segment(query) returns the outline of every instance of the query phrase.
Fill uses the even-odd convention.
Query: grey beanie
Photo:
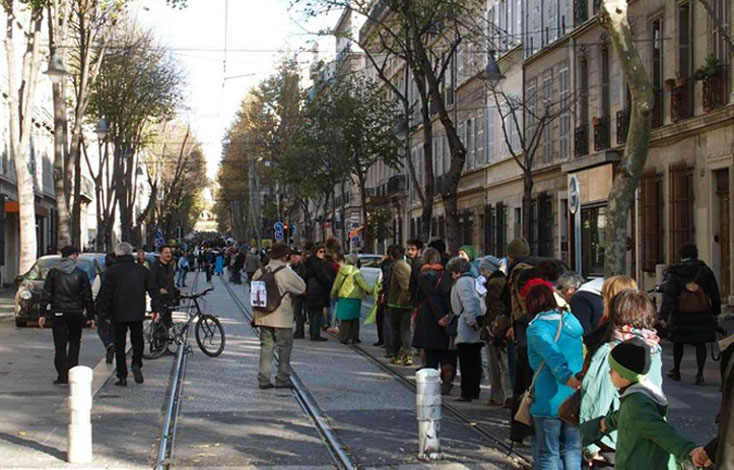
[[[347,265],[352,265],[357,266],[359,263],[359,258],[356,254],[352,253],[349,254],[344,257],[344,260]]]
[[[480,272],[486,270],[490,272],[494,272],[499,269],[500,265],[500,260],[493,256],[489,255],[479,259],[479,268]]]

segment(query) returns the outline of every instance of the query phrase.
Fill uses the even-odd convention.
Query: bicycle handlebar
[[[180,294],[180,298],[185,299],[192,299],[199,298],[206,295],[213,290],[214,290],[213,286],[208,288],[198,293],[192,294]]]

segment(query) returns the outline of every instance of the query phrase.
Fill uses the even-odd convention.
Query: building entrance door
[[[731,226],[730,203],[729,170],[717,171],[716,186],[716,190],[718,202],[719,224],[718,230],[719,234],[719,238],[718,242],[721,257],[719,277],[721,297],[724,302],[731,293],[730,289],[731,275]]]

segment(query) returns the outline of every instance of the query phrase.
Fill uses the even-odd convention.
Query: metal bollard
[[[77,366],[69,370],[69,397],[70,419],[68,427],[67,459],[69,463],[76,464],[90,463],[92,459],[92,437],[91,414],[92,403],[91,386],[93,375],[92,369],[85,366]]]
[[[419,438],[419,446],[418,459],[436,460],[441,458],[440,441],[439,435],[440,431],[440,420],[442,415],[441,404],[441,392],[440,375],[437,369],[424,368],[416,373],[416,404]]]

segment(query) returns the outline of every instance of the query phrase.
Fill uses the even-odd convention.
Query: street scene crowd
[[[343,344],[359,344],[361,323],[377,325],[378,342],[394,366],[438,369],[441,377],[441,393],[448,401],[458,374],[461,382],[454,400],[467,402],[484,398],[487,406],[505,408],[510,418],[509,438],[514,446],[531,446],[536,469],[621,468],[676,468],[680,464],[726,469],[734,467],[732,427],[732,345],[721,349],[722,397],[718,438],[708,442],[691,442],[666,422],[667,404],[662,376],[703,386],[708,343],[716,342],[721,303],[714,275],[691,244],[680,247],[680,261],[667,269],[665,283],[658,287],[663,299],[659,313],[650,295],[639,290],[634,279],[622,276],[587,281],[555,260],[530,256],[527,242],[520,238],[508,243],[506,259],[478,255],[473,246],[462,246],[453,257],[440,239],[425,246],[417,239],[388,247],[379,268],[380,274],[371,284],[364,279],[359,253],[344,253],[336,238],[322,243],[304,243],[300,250],[278,242],[266,250],[207,240],[186,251],[163,245],[151,264],[141,249],[135,258],[132,245],[122,242],[106,258],[107,267],[92,286],[75,263],[80,251],[72,247],[63,248],[61,262],[49,272],[44,285],[40,327],[52,318],[57,384],[67,384],[69,368],[77,365],[83,324],[95,325],[107,349],[106,362],[116,359],[117,386],[127,386],[125,344],[128,330],[133,350],[132,369],[136,384],[142,384],[143,326],[148,295],[154,320],[171,325],[171,312],[189,271],[204,271],[207,282],[228,272],[230,283],[252,285],[260,280],[277,288],[278,299],[270,309],[254,308],[253,326],[260,328],[259,388],[290,388],[290,359],[295,338],[323,343],[330,332]],[[686,344],[695,348],[698,371],[695,377],[682,377],[680,367]],[[664,374],[661,352],[672,343],[674,366]],[[365,319],[362,301],[370,295],[376,302]],[[271,382],[273,353],[280,355],[275,380]],[[490,393],[481,398],[481,384],[485,379]]]

